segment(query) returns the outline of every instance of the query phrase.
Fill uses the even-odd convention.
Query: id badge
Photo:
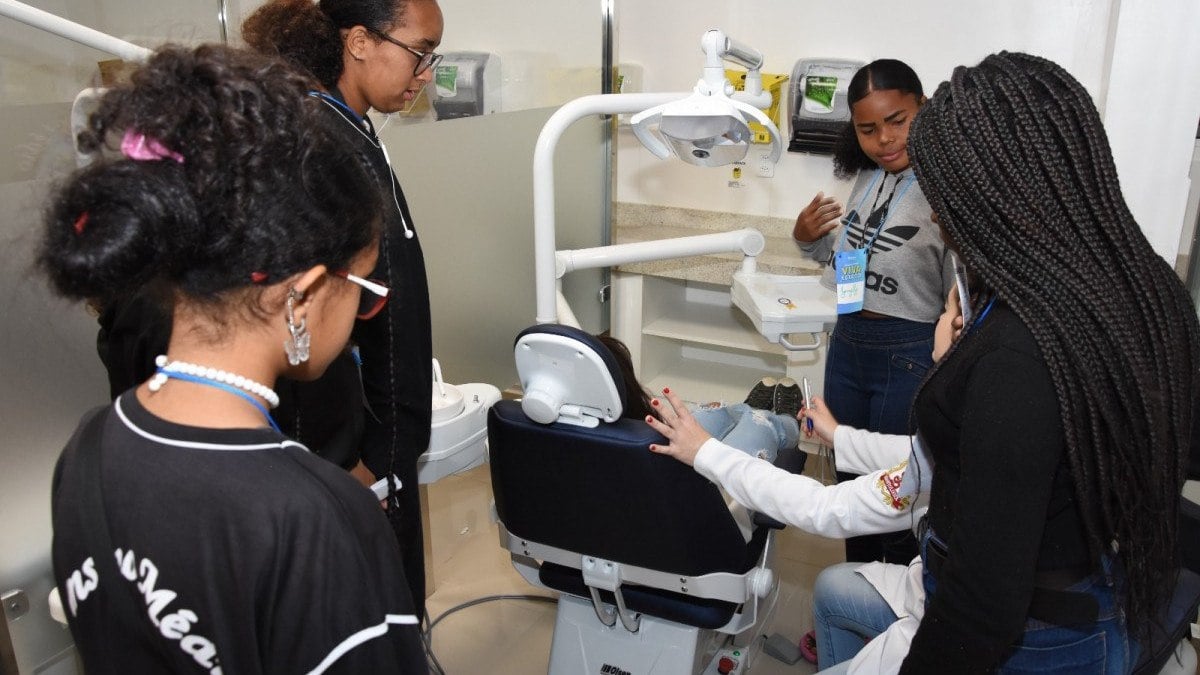
[[[862,311],[865,292],[865,275],[867,264],[867,253],[865,247],[836,253],[834,257],[838,314],[845,314]]]

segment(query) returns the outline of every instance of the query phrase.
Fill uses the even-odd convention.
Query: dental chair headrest
[[[540,324],[523,330],[517,337],[515,344],[515,361],[523,390],[522,409],[526,416],[541,424],[559,422],[589,427],[596,427],[600,420],[612,422],[620,418],[625,406],[625,384],[614,356],[596,337],[580,329],[558,324]]]

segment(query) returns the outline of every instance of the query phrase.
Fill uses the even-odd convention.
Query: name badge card
[[[845,314],[857,312],[862,310],[865,293],[865,277],[867,262],[866,248],[837,252],[834,257],[838,314]]]

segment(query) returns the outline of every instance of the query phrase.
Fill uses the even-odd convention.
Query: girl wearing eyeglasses
[[[92,151],[117,138],[122,158],[101,162],[75,173],[54,193],[47,213],[40,262],[59,294],[73,299],[126,294],[152,286],[169,300],[171,330],[152,377],[84,418],[59,460],[53,480],[53,559],[57,589],[87,673],[209,672],[422,673],[426,668],[415,614],[398,547],[375,497],[338,468],[281,432],[274,418],[279,378],[317,379],[342,352],[358,315],[377,310],[389,289],[368,279],[378,256],[382,201],[371,182],[369,156],[348,144],[319,102],[305,96],[309,82],[278,60],[220,46],[162,49],[124,85],[106,94],[79,143]]]
[[[388,498],[388,513],[401,544],[405,568],[419,612],[423,616],[424,572],[421,517],[417,488],[417,457],[428,448],[431,420],[432,355],[429,298],[423,255],[404,194],[392,171],[390,159],[367,114],[370,109],[389,114],[406,108],[432,78],[443,30],[443,15],[435,0],[271,0],[248,18],[242,26],[244,40],[255,50],[281,56],[311,74],[317,84],[309,94],[337,122],[350,142],[365,150],[372,159],[384,207],[379,262],[371,274],[393,288],[387,307],[373,319],[357,322],[352,336],[361,353],[361,370],[367,407],[360,455],[373,476],[398,475],[403,489]]]

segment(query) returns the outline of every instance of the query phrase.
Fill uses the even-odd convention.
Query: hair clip
[[[256,284],[264,282],[268,277],[268,273],[260,271],[251,272],[250,277],[251,281]]]
[[[157,140],[127,128],[121,141],[120,150],[125,157],[137,161],[155,161],[165,159],[172,159],[181,164],[185,161],[181,154],[170,150]]]
[[[73,226],[74,231],[78,235],[82,234],[90,217],[88,211],[84,211],[75,219]]]

